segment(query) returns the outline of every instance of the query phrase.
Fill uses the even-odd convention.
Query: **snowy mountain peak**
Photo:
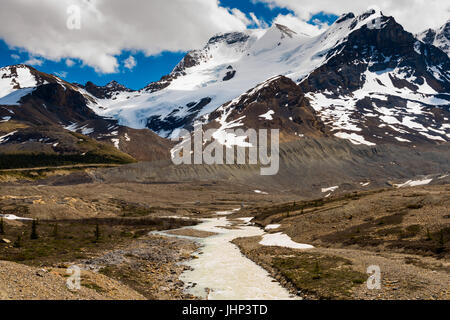
[[[242,43],[247,41],[249,37],[249,35],[243,32],[232,32],[230,33],[218,34],[214,36],[208,41],[208,45],[224,42],[229,45],[231,45],[237,43]]]
[[[111,99],[122,93],[130,93],[134,91],[124,86],[113,80],[104,86],[98,86],[91,82],[87,82],[85,86],[78,86],[82,89],[86,90],[86,92],[92,95],[97,98],[102,99]]]
[[[335,22],[335,24],[339,24],[348,20],[353,19],[355,18],[355,14],[353,12],[349,12],[349,13],[342,14]]]
[[[275,26],[282,34],[282,38],[285,37],[293,38],[293,36],[297,34],[296,32],[288,28],[287,26],[279,24],[275,24]]]
[[[34,88],[40,85],[57,81],[56,77],[42,73],[27,65],[19,64],[0,68],[0,104],[16,104],[19,99],[24,95],[30,92],[30,88]]]
[[[385,16],[378,10],[370,10],[360,15],[346,13],[321,34],[313,37],[295,33],[287,26],[276,24],[267,29],[258,29],[214,35],[201,49],[189,51],[171,73],[139,91],[132,91],[114,81],[103,87],[89,83],[76,89],[85,97],[89,107],[101,116],[117,119],[120,124],[137,129],[149,128],[163,137],[169,137],[181,128],[192,129],[194,122],[208,124],[223,106],[238,119],[243,116],[240,112],[245,109],[246,125],[258,125],[262,114],[275,113],[263,118],[267,123],[291,128],[292,133],[304,133],[294,123],[308,120],[327,127],[310,126],[339,138],[369,145],[382,143],[443,142],[450,140],[448,107],[450,103],[450,58],[434,46],[418,40],[391,17]],[[433,39],[441,39],[449,33],[447,24],[433,34]]]
[[[450,58],[450,18],[443,26],[437,29],[429,29],[417,35],[417,38],[425,43],[433,45],[439,48],[445,52]]]

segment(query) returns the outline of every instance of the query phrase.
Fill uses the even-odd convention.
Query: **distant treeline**
[[[39,167],[60,166],[82,164],[122,164],[133,163],[130,159],[114,155],[89,153],[82,155],[80,154],[66,155],[48,154],[42,153],[35,154],[0,154],[0,169],[8,169],[31,168]]]

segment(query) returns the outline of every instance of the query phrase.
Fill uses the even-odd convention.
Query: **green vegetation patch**
[[[320,299],[345,299],[351,296],[353,287],[360,285],[366,281],[368,276],[366,274],[353,270],[351,266],[351,261],[346,259],[334,256],[323,255],[312,253],[299,253],[292,257],[277,257],[273,259],[273,265],[284,276],[301,291],[316,296]]]
[[[125,154],[119,153],[108,154],[107,152],[102,152],[102,150],[97,150],[83,154],[70,154],[64,155],[58,154],[36,153],[14,154],[0,154],[0,169],[34,168],[43,167],[49,167],[64,166],[80,164],[126,164],[136,162],[133,158]]]
[[[151,231],[173,229],[195,224],[195,222],[177,219],[148,218],[132,219],[118,218],[109,218],[107,219],[94,219],[55,221],[38,221],[33,228],[33,222],[24,222],[22,226],[9,225],[3,220],[3,233],[0,238],[11,240],[10,244],[0,243],[0,260],[16,262],[37,266],[52,266],[58,263],[86,259],[95,253],[114,248],[118,245],[127,243],[132,240],[146,235]]]

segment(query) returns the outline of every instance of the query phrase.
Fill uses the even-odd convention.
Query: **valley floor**
[[[204,244],[216,241],[232,241],[244,255],[264,269],[267,275],[287,289],[292,297],[310,299],[449,299],[450,275],[450,203],[450,186],[445,184],[403,188],[390,188],[339,194],[316,200],[299,199],[296,194],[255,192],[243,186],[220,182],[197,183],[165,183],[143,184],[136,183],[106,184],[99,183],[59,186],[15,183],[1,186],[0,213],[3,217],[4,234],[0,235],[0,299],[196,299],[194,286],[207,287],[204,283],[192,281],[197,273],[191,271],[208,251]],[[66,288],[66,268],[74,264],[82,267],[81,291],[72,292]],[[381,290],[367,290],[368,266],[379,266],[381,273]],[[37,226],[38,239],[31,239],[32,223],[28,220],[9,220],[7,215],[39,219]],[[220,227],[206,228],[196,226],[207,217],[229,222]],[[284,240],[269,246],[260,244],[267,235]],[[313,249],[292,249],[292,245],[311,244]],[[251,233],[246,233],[245,223],[253,218]]]

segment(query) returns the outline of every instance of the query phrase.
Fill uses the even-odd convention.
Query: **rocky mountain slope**
[[[174,144],[163,138],[177,136],[180,128],[191,130],[198,123],[224,131],[231,128],[280,129],[282,142],[312,138],[335,138],[347,140],[356,145],[375,146],[381,144],[401,145],[414,148],[421,145],[440,145],[450,140],[450,59],[442,46],[430,37],[412,35],[393,19],[373,10],[357,16],[352,13],[342,15],[336,22],[320,35],[313,37],[303,34],[297,34],[286,26],[276,24],[265,30],[258,29],[217,35],[210,39],[203,49],[190,51],[170,74],[138,91],[131,90],[114,81],[102,87],[89,82],[84,85],[67,83],[55,76],[42,73],[28,66],[13,66],[0,69],[0,106],[1,146],[14,145],[12,149],[27,150],[28,141],[18,139],[16,125],[30,127],[41,135],[27,139],[42,142],[48,140],[40,128],[56,126],[65,133],[74,132],[111,145],[139,160],[156,160],[169,158],[169,150]],[[445,26],[435,33],[434,39],[445,39],[448,30]],[[51,140],[52,150],[57,152],[57,140]],[[225,135],[222,143],[230,145]],[[31,150],[39,149],[35,144]]]
[[[241,33],[229,33],[212,37],[203,49],[189,52],[169,75],[139,91],[133,92],[118,90],[110,95],[115,97],[109,100],[102,94],[96,95],[96,106],[94,110],[99,114],[119,119],[123,124],[137,128],[148,127],[163,137],[176,136],[179,128],[192,129],[195,122],[206,124],[213,120],[218,120],[217,126],[226,127],[223,114],[219,117],[218,112],[237,106],[235,113],[244,118],[243,125],[274,127],[279,124],[278,117],[286,118],[280,129],[292,132],[296,122],[290,111],[272,110],[268,106],[255,108],[255,113],[242,113],[236,102],[249,91],[255,96],[260,96],[259,89],[276,77],[283,76],[290,79],[299,86],[325,128],[321,131],[357,144],[375,145],[381,143],[408,144],[433,143],[443,143],[449,140],[450,58],[439,48],[410,34],[392,18],[372,10],[359,16],[349,13],[342,16],[321,35],[314,37],[296,34],[287,27],[277,24],[266,30],[251,30]],[[263,123],[246,118],[263,118]],[[296,128],[298,133],[309,130]],[[231,115],[229,121],[237,120]]]
[[[418,34],[417,38],[423,42],[429,44],[431,44],[439,48],[450,56],[450,19],[447,23],[440,28],[436,30],[432,29],[429,29]]]
[[[23,65],[0,68],[1,91],[4,96],[0,100],[0,149],[3,154],[15,155],[20,154],[45,154],[52,158],[59,156],[74,158],[76,162],[131,162],[137,160],[156,160],[168,158],[170,143],[148,130],[137,130],[119,125],[117,120],[102,117],[96,114],[90,107],[96,100],[85,90],[64,81],[55,76],[42,73],[31,67]],[[140,148],[141,144],[147,144],[149,148]]]

